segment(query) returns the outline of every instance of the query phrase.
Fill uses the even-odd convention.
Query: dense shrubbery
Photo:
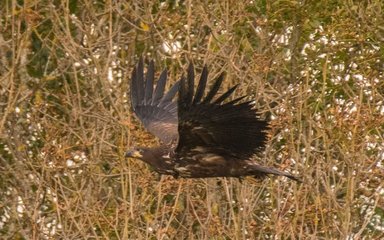
[[[51,237],[61,239],[105,238],[118,239],[185,239],[288,239],[311,238],[322,239],[379,238],[384,236],[384,143],[382,135],[384,131],[384,47],[384,4],[380,0],[354,4],[350,1],[273,1],[218,2],[166,1],[160,3],[149,1],[118,3],[98,1],[39,1],[22,3],[14,0],[1,3],[0,50],[0,237],[12,239],[41,239]],[[156,60],[158,67],[168,67],[173,82],[180,76],[191,58],[198,68],[208,63],[212,78],[222,71],[227,71],[226,84],[240,83],[240,92],[253,95],[265,117],[273,119],[270,143],[261,162],[301,174],[306,183],[298,184],[282,178],[273,178],[258,182],[229,179],[184,180],[158,176],[143,163],[124,159],[123,152],[130,146],[156,143],[130,114],[127,92],[131,69],[141,54]]]

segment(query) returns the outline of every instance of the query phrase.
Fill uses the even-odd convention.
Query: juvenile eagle
[[[221,95],[216,97],[224,77],[223,73],[218,77],[206,95],[204,94],[207,83],[208,75],[207,66],[203,68],[196,91],[194,85],[195,74],[193,64],[188,65],[187,78],[183,77],[171,87],[169,91],[165,93],[165,87],[167,79],[167,69],[162,72],[154,89],[154,61],[150,62],[145,77],[143,60],[141,59],[133,71],[130,90],[133,111],[143,124],[146,129],[160,139],[162,145],[155,147],[138,147],[126,153],[126,157],[138,158],[148,164],[159,173],[176,177],[191,178],[226,177],[240,177],[247,176],[262,177],[269,174],[285,176],[296,181],[300,181],[297,177],[285,172],[269,167],[259,165],[251,158],[264,148],[267,136],[266,132],[269,128],[268,121],[259,119],[259,115],[255,110],[253,101],[240,102],[246,96],[243,96],[231,101],[226,101],[238,85],[231,88]],[[178,100],[174,101],[175,94],[178,93]]]

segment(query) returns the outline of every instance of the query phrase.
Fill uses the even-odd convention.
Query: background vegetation
[[[0,237],[4,239],[344,239],[384,239],[384,143],[383,139],[384,111],[384,4],[382,0],[360,1],[347,0],[289,1],[285,0],[265,1],[148,1],[5,0],[0,3]],[[131,69],[141,55],[156,59],[157,70],[168,67],[172,83],[183,73],[189,61],[193,61],[200,72],[204,62],[209,65],[212,79],[224,70],[227,74],[226,86],[241,83],[236,95],[248,93],[256,100],[263,116],[273,120],[270,142],[264,156],[258,161],[301,175],[306,182],[302,184],[274,177],[260,181],[229,179],[176,180],[171,177],[160,177],[139,161],[124,159],[123,152],[133,145],[151,145],[157,143],[132,115],[127,94]]]

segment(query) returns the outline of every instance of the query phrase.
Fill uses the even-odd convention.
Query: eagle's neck
[[[174,162],[173,149],[171,146],[167,145],[159,145],[161,146],[150,148],[142,148],[143,152],[143,156],[141,160],[147,163],[153,167],[155,171],[159,172],[160,174],[175,175],[174,168],[175,163]]]

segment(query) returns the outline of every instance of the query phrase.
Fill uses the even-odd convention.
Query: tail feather
[[[284,176],[291,179],[302,183],[303,181],[298,177],[291,174],[274,168],[262,166],[261,165],[253,164],[250,168],[251,172],[254,173],[255,177],[259,177],[265,175],[274,174],[272,175]]]

